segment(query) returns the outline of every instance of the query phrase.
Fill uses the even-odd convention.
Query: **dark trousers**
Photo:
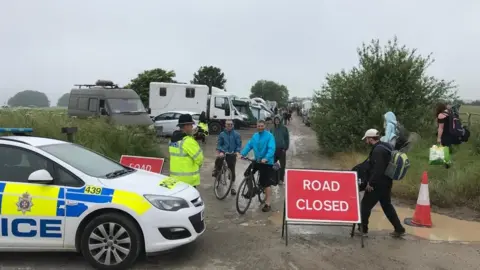
[[[233,155],[225,155],[224,158],[217,157],[215,161],[215,169],[218,173],[220,171],[223,164],[223,160],[225,157],[228,167],[232,174],[232,182],[234,182],[236,177],[235,171],[237,156],[232,154]]]
[[[391,194],[392,184],[383,186],[376,185],[373,191],[369,192],[366,191],[364,196],[361,202],[361,215],[363,230],[364,233],[368,232],[368,227],[369,219],[372,210],[375,205],[379,202],[385,215],[392,225],[397,232],[404,232],[405,230],[401,223],[394,207],[391,202]]]
[[[275,154],[274,158],[274,162],[275,162],[279,161],[280,163],[281,168],[275,172],[277,182],[280,181],[284,181],[285,172],[286,160],[286,150],[282,148],[277,148]]]

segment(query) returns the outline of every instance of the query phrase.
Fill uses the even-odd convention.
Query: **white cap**
[[[365,134],[362,139],[363,141],[365,138],[372,137],[376,137],[380,136],[380,134],[378,130],[374,129],[370,129],[366,131]]]

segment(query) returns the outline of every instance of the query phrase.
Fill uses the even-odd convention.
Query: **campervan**
[[[94,116],[105,116],[112,120],[113,123],[120,125],[144,125],[153,126],[153,122],[149,116],[149,111],[144,106],[138,94],[133,90],[119,87],[111,81],[103,80],[99,80],[94,84],[78,84],[70,92],[68,107],[68,115],[72,117],[76,117],[80,118]]]

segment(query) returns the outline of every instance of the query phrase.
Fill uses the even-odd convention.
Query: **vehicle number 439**
[[[102,193],[102,189],[101,187],[91,186],[86,186],[84,193],[89,194],[91,194],[98,195]]]

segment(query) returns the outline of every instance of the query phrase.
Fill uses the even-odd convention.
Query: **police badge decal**
[[[18,202],[16,203],[17,207],[17,211],[21,211],[23,215],[24,214],[27,212],[30,212],[33,205],[32,200],[32,198],[28,192],[26,192],[20,196]]]

